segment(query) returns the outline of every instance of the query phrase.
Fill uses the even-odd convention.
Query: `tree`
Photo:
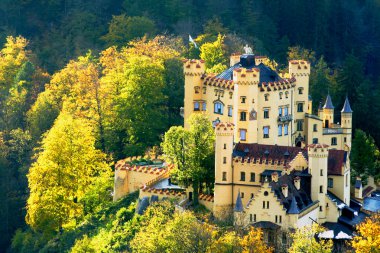
[[[72,226],[83,215],[84,207],[81,201],[85,196],[91,186],[97,178],[105,177],[106,178],[110,176],[110,168],[106,161],[106,156],[95,148],[95,139],[92,127],[83,119],[76,118],[66,113],[62,113],[55,122],[53,127],[47,133],[42,141],[41,151],[36,155],[36,160],[32,165],[29,172],[28,177],[30,192],[30,196],[27,203],[27,215],[26,220],[29,225],[34,229],[48,235],[60,231],[65,226]]]
[[[241,242],[241,244],[243,248],[243,253],[251,253],[258,252],[269,253],[273,252],[273,249],[265,244],[263,240],[263,233],[261,229],[257,229],[253,227],[252,226],[247,235],[244,236]]]
[[[146,17],[138,17],[140,16],[133,17],[129,17],[124,14],[117,16],[113,16],[108,29],[108,33],[101,38],[106,42],[108,46],[119,46],[117,47],[125,46],[132,40],[137,38],[141,38],[145,36],[150,37],[155,34],[155,25],[153,21]]]
[[[214,143],[215,137],[213,128],[206,114],[192,114],[188,120],[190,126],[188,130],[181,127],[172,127],[165,133],[164,140],[161,145],[164,153],[169,160],[175,164],[176,168],[173,175],[180,181],[186,185],[190,185],[193,187],[194,197],[194,205],[198,205],[198,196],[201,183],[206,181],[207,174],[214,174],[213,166],[210,166],[208,161],[214,153]]]
[[[294,46],[296,47],[289,47],[288,52],[288,61],[293,60],[304,60],[308,61],[313,64],[316,61],[315,52],[311,50],[303,48],[299,46]]]
[[[363,131],[358,128],[355,132],[355,136],[352,143],[352,149],[350,157],[351,159],[351,165],[352,171],[351,175],[354,180],[356,176],[363,177],[363,181],[366,182],[368,176],[373,176],[376,178],[380,178],[380,170],[378,161],[380,154],[379,150],[376,145],[373,138],[369,135],[368,135]]]
[[[315,67],[311,69],[310,78],[310,93],[313,99],[314,111],[318,110],[319,104],[320,103],[324,103],[323,99],[325,98],[329,91],[330,81],[331,83],[330,76],[330,71],[331,71],[328,67],[323,57],[322,57],[316,62]]]
[[[219,73],[223,70],[227,68],[226,61],[225,51],[224,46],[224,39],[225,37],[219,34],[215,42],[207,42],[203,44],[200,48],[200,58],[204,60],[205,60],[206,70],[206,72],[211,73]]]
[[[328,239],[327,240],[323,239],[317,240],[316,237],[317,235],[325,230],[317,224],[313,224],[312,226],[305,226],[296,230],[296,232],[291,235],[293,242],[289,250],[289,253],[296,253],[300,252],[311,253],[328,253],[332,252],[333,244],[332,240]]]
[[[376,253],[380,252],[380,215],[378,213],[366,218],[364,222],[359,224],[356,228],[357,234],[352,238],[351,245],[357,253],[365,253],[369,252],[372,253]]]

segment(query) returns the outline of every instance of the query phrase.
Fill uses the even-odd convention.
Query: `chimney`
[[[273,172],[271,175],[273,183],[274,182],[278,182],[278,173],[277,172]]]
[[[300,190],[300,180],[301,180],[299,176],[296,176],[294,179],[294,184],[297,190]]]
[[[355,198],[359,199],[363,199],[362,188],[363,190],[362,184],[361,177],[356,177],[355,186]]]
[[[282,186],[282,192],[285,198],[289,197],[288,196],[288,185],[284,184]]]

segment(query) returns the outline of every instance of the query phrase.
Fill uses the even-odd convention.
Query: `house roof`
[[[351,113],[353,112],[350,105],[348,98],[349,97],[346,97],[343,107],[341,111],[343,113]]]
[[[307,148],[291,147],[286,146],[270,145],[259,144],[237,143],[233,151],[233,157],[241,157],[248,158],[260,161],[263,160],[271,160],[273,165],[274,161],[279,161],[285,165],[291,161],[300,153],[308,160],[308,152]],[[343,150],[329,150],[328,161],[328,175],[342,175],[342,165],[346,162],[347,156],[347,152]]]
[[[288,214],[299,214],[300,212],[298,208],[297,202],[294,196],[293,195],[291,202],[291,204],[288,211]]]
[[[352,230],[340,223],[332,222],[326,222],[322,225],[328,230],[323,232],[318,235],[319,238],[328,239],[344,240],[348,240],[352,238]]]
[[[327,196],[331,201],[335,203],[338,209],[342,209],[347,206],[342,200],[331,192],[329,191],[327,191]]]
[[[334,108],[331,97],[328,93],[324,106],[322,107],[325,109],[334,109]]]
[[[266,82],[266,83],[270,82],[274,82],[283,81],[283,80],[278,74],[278,73],[262,63],[255,65],[255,60],[256,56],[254,55],[242,55],[240,58],[240,62],[235,64],[220,74],[215,77],[218,78],[226,80],[233,80],[233,71],[236,69],[244,67],[244,68],[249,69],[258,68],[260,71],[260,75],[259,79],[260,83]]]

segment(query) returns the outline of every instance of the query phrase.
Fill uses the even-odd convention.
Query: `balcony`
[[[278,116],[278,122],[288,122],[292,120],[292,115],[286,115],[282,116]]]
[[[343,133],[343,129],[341,128],[323,128],[323,133],[324,135],[328,134],[326,135],[331,134],[341,134]]]

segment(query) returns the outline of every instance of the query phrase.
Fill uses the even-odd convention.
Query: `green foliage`
[[[224,39],[225,37],[219,34],[215,42],[207,42],[203,44],[200,48],[200,58],[204,60],[205,60],[206,70],[206,72],[213,73],[219,73],[223,70],[227,68],[226,61],[226,57],[224,47]],[[214,71],[219,71],[217,72],[212,72]]]
[[[380,165],[379,161],[380,157],[380,153],[378,148],[375,143],[373,138],[369,135],[368,135],[363,131],[358,128],[355,132],[355,136],[352,143],[352,149],[350,157],[351,159],[351,172],[352,182],[355,182],[355,177],[358,176],[363,177],[363,181],[366,182],[368,176],[372,176],[379,180],[380,176]]]
[[[87,203],[83,199],[91,189],[96,179],[104,177],[106,179],[110,177],[110,170],[109,166],[106,162],[106,156],[99,151],[95,149],[95,138],[93,134],[93,129],[89,126],[87,122],[81,119],[77,119],[67,114],[61,114],[55,122],[53,128],[47,133],[42,142],[41,150],[37,155],[37,160],[33,164],[28,175],[28,179],[30,191],[27,208],[27,222],[32,228],[45,234],[53,234],[61,230],[64,226],[71,227],[80,219],[84,212],[84,203]]]
[[[202,183],[212,182],[213,178],[208,178],[208,175],[213,174],[213,166],[210,164],[210,160],[214,153],[214,139],[215,141],[214,131],[207,115],[198,113],[200,114],[192,114],[188,120],[190,126],[188,130],[181,127],[172,127],[165,133],[164,140],[161,145],[164,153],[168,160],[177,166],[173,176],[186,185],[191,184],[194,190],[194,205],[198,204],[198,192]]]
[[[110,46],[126,46],[131,40],[145,36],[151,37],[155,32],[155,25],[153,21],[146,17],[129,17],[124,14],[117,16],[113,16],[108,29],[108,33],[101,38]]]

